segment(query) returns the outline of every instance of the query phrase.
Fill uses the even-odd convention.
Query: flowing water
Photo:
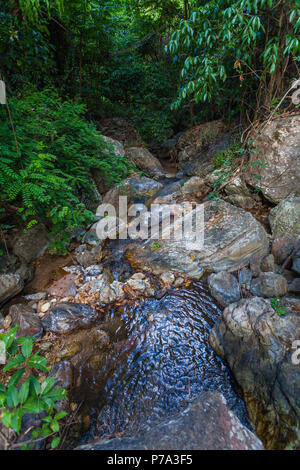
[[[141,428],[167,416],[177,410],[181,410],[204,390],[212,390],[221,392],[227,400],[230,408],[235,412],[244,424],[249,425],[244,403],[239,395],[226,366],[216,355],[208,344],[209,331],[222,314],[200,282],[196,282],[187,287],[171,291],[160,300],[154,299],[140,300],[137,305],[127,305],[113,308],[109,311],[106,325],[115,342],[113,350],[107,353],[102,367],[89,383],[90,406],[96,410],[91,431],[83,437],[83,441],[96,437],[125,433],[137,433]]]

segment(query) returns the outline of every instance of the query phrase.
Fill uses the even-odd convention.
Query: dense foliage
[[[205,1],[197,0],[190,18],[181,21],[178,29],[173,33],[167,49],[181,64],[181,76],[182,84],[174,106],[179,107],[187,100],[197,103],[211,102],[212,106],[227,107],[229,119],[232,114],[237,115],[242,111],[255,117],[269,111],[273,103],[281,97],[284,90],[299,74],[297,62],[300,51],[300,1],[254,0],[216,0]]]
[[[108,183],[116,183],[127,175],[128,167],[127,162],[120,157],[115,156],[93,126],[81,117],[86,106],[69,101],[62,101],[54,90],[46,89],[42,92],[28,90],[24,92],[21,99],[15,98],[10,99],[10,107],[15,133],[15,137],[5,107],[0,108],[0,150],[1,154],[0,167],[0,201],[16,204],[28,228],[39,221],[43,221],[48,226],[55,238],[56,248],[60,250],[64,249],[64,242],[69,242],[69,231],[93,220],[93,214],[81,202],[82,192],[93,198],[90,173],[94,168],[101,172]]]
[[[60,425],[59,421],[68,414],[65,412],[55,412],[55,404],[66,397],[66,391],[55,387],[55,381],[51,376],[38,380],[35,375],[39,371],[48,374],[49,370],[47,366],[46,359],[40,355],[38,350],[34,351],[34,346],[35,338],[31,337],[21,337],[16,339],[18,327],[17,325],[6,334],[0,334],[0,341],[2,346],[1,353],[6,355],[6,364],[0,367],[0,373],[4,381],[0,385],[0,404],[1,420],[5,427],[14,431],[18,436],[21,432],[23,419],[26,414],[41,414],[43,423],[40,427],[36,427],[30,434],[24,437],[24,441],[18,441],[17,447],[24,449],[34,449],[37,443],[51,436],[51,447],[56,448],[60,442],[60,438],[57,434],[60,429]],[[5,434],[1,436],[5,439]],[[8,441],[8,446],[12,443]]]
[[[96,132],[97,123],[106,117],[121,116],[134,125],[148,144],[164,140],[191,125],[219,118],[247,125],[253,120],[265,118],[299,75],[299,56],[300,0],[117,0],[2,0],[0,12],[0,79],[5,80],[12,121],[5,106],[1,107],[0,138],[0,195],[2,208],[13,202],[29,225],[41,220],[47,224],[54,235],[61,235],[57,247],[62,248],[72,228],[91,220],[92,215],[81,202],[81,193],[90,191],[89,173],[96,169],[110,182],[119,181],[129,173],[125,162],[104,151],[103,142]]]

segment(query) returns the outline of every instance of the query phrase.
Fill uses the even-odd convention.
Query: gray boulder
[[[287,281],[285,277],[281,275],[271,272],[265,272],[260,274],[258,278],[254,279],[251,284],[251,291],[253,295],[271,298],[274,297],[279,297],[284,296],[287,292]]]
[[[152,177],[157,177],[164,176],[165,173],[161,164],[159,160],[153,155],[152,155],[150,151],[145,148],[141,147],[131,147],[126,150],[126,155],[129,161],[135,165],[139,169],[144,171]]]
[[[14,244],[13,249],[13,253],[22,260],[23,260],[29,263],[43,254],[47,247],[49,243],[49,238],[47,230],[43,224],[37,224],[27,231],[23,233],[19,236]]]
[[[225,398],[221,394],[214,392],[204,392],[182,412],[178,413],[167,420],[148,429],[136,436],[132,437],[124,437],[107,440],[94,441],[86,445],[80,446],[75,450],[182,450],[263,450],[263,446],[259,439],[244,426],[240,422],[233,412],[228,409]]]
[[[292,268],[296,273],[300,274],[300,249],[296,254],[293,260],[293,263]]]
[[[204,234],[204,246],[202,242],[201,232],[204,228],[199,229],[199,234],[191,245],[191,240],[188,236],[180,240],[168,239],[153,240],[149,239],[136,245],[128,255],[133,258],[139,269],[152,271],[157,274],[167,271],[174,271],[186,273],[191,278],[198,279],[203,275],[204,269],[208,272],[235,271],[247,265],[252,258],[260,258],[268,253],[269,245],[266,233],[262,225],[249,213],[221,200],[219,201],[207,201],[204,205],[204,217],[205,221]],[[148,225],[148,214],[144,214],[144,225]],[[178,214],[183,212],[181,206],[177,205]]]
[[[86,328],[92,325],[98,317],[98,315],[96,311],[87,305],[78,303],[66,302],[51,308],[49,314],[42,320],[42,324],[45,330],[58,334],[68,334],[79,328]]]
[[[259,151],[255,155],[255,160],[259,161],[263,165],[250,166],[246,177],[248,183],[255,187],[258,186],[266,198],[273,203],[278,203],[293,193],[299,193],[300,187],[300,114],[299,114],[272,120],[264,129],[254,143],[255,148]]]
[[[235,277],[231,274],[226,272],[220,272],[211,274],[208,279],[208,284],[211,295],[213,296],[222,307],[224,307],[232,303],[240,301],[240,293],[239,284]]]
[[[261,438],[267,449],[297,449],[300,445],[300,369],[294,360],[294,341],[298,339],[300,330],[299,301],[286,303],[287,314],[281,317],[274,311],[269,300],[256,297],[242,300],[238,303],[232,304],[224,310],[220,323],[215,325],[210,336],[210,343],[216,353],[226,360],[243,394],[247,407],[248,414],[251,421],[255,426],[257,435]]]

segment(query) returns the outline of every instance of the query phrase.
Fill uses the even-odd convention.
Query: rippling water
[[[213,390],[221,392],[226,398],[231,409],[233,409],[244,424],[249,424],[244,404],[237,392],[226,365],[218,358],[208,344],[209,331],[221,314],[201,283],[194,283],[190,287],[171,291],[161,300],[151,299],[141,300],[138,305],[125,305],[117,312],[113,308],[109,314],[117,340],[115,349],[107,355],[105,364],[94,381],[94,385],[101,381],[102,385],[98,404],[100,412],[92,428],[92,437],[123,432],[135,433],[142,427],[175,411],[183,408],[204,390]]]

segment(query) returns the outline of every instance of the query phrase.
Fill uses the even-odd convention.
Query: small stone
[[[7,329],[9,328],[12,322],[12,318],[11,315],[7,315],[4,320],[3,323],[4,328]]]
[[[53,347],[53,343],[49,341],[43,341],[45,342],[41,342],[39,346],[40,350],[44,352],[48,351]]]
[[[42,313],[45,313],[50,309],[51,305],[48,301],[47,303],[43,304],[40,309],[41,314]]]
[[[163,283],[163,284],[167,285],[171,285],[173,284],[175,280],[175,276],[173,272],[165,272],[160,275],[160,278]]]
[[[136,273],[129,279],[134,280],[141,280],[145,279],[145,274],[143,273]]]
[[[9,313],[12,319],[12,326],[19,325],[16,337],[18,338],[28,336],[32,336],[38,338],[42,337],[43,331],[43,327],[41,321],[38,316],[36,312],[30,307],[26,305],[20,304],[10,306]]]

